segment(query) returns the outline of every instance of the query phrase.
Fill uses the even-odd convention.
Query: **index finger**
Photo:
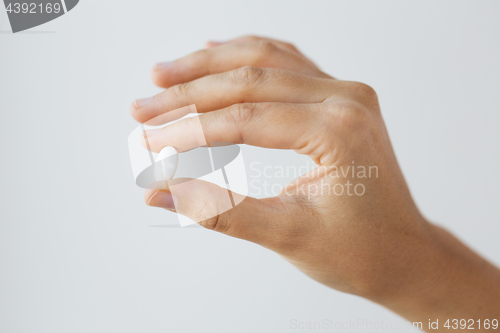
[[[262,103],[246,103],[242,104],[236,104],[224,109],[202,114],[196,117],[183,119],[158,130],[146,132],[143,145],[154,152],[158,152],[166,146],[172,146],[181,152],[196,148],[202,145],[218,142],[240,144],[247,144],[264,148],[285,149],[294,149],[301,153],[307,153],[313,138],[325,124],[317,115],[321,110],[321,104]]]

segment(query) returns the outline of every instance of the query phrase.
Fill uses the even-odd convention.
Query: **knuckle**
[[[380,118],[380,108],[376,91],[370,86],[366,84],[358,82],[345,82],[343,93],[345,100],[341,103],[333,103],[333,108],[331,103],[325,103],[324,107],[329,108],[333,113],[335,122],[340,123],[347,127],[352,128],[353,130],[364,126],[375,119]]]
[[[340,104],[335,103],[331,104],[327,104],[319,106],[320,112],[324,114],[322,126],[323,130],[330,131],[332,128],[340,131],[348,137],[355,133],[357,134],[364,133],[371,118],[370,113],[364,105],[355,99],[351,99]]]
[[[201,206],[197,207],[191,211],[189,215],[193,220],[197,221],[201,221],[200,224],[206,224],[208,229],[216,229],[218,222],[219,211],[217,203],[213,200],[209,200]]]
[[[232,224],[227,217],[227,212],[222,214],[213,216],[204,220],[199,224],[203,227],[210,230],[225,234],[229,234],[232,232],[230,227]]]
[[[257,42],[257,46],[259,50],[259,52],[261,57],[267,57],[278,50],[278,48],[276,44],[270,41],[266,40],[260,40]]]
[[[244,66],[234,71],[234,79],[237,84],[241,86],[245,86],[246,87],[255,85],[259,83],[263,78],[265,74],[266,70],[262,68],[250,66]]]
[[[375,143],[381,138],[381,124],[379,114],[367,107],[366,104],[358,101],[352,101],[343,104],[340,109],[336,109],[331,115],[333,116],[329,122],[330,127],[336,129],[338,137],[342,143],[338,144],[342,151],[361,152],[366,150],[367,145],[373,148]]]
[[[288,48],[290,49],[298,52],[298,51],[297,47],[293,44],[288,42],[283,42],[283,45]]]
[[[362,102],[366,102],[369,104],[376,102],[378,103],[378,99],[377,94],[374,88],[366,84],[358,82],[356,82],[353,87],[356,93],[358,93],[360,98]]]
[[[223,223],[220,222],[222,222],[219,216],[220,215],[218,215],[211,218],[206,219],[200,222],[200,225],[205,228],[211,230],[215,231],[219,231],[221,228]]]
[[[230,107],[229,110],[228,115],[233,123],[238,127],[250,122],[254,114],[255,108],[255,104],[251,103],[246,103],[242,104],[236,104]]]
[[[244,126],[252,121],[252,118],[254,115],[256,105],[252,103],[245,103],[243,104],[236,104],[230,107],[227,113],[228,121],[233,123],[236,130],[239,136],[238,140],[241,144],[245,142],[244,133]]]
[[[189,88],[190,84],[188,81],[187,83],[183,83],[175,85],[171,88],[171,91],[173,95],[177,98],[180,98],[187,95]]]
[[[198,60],[204,60],[208,58],[209,58],[212,53],[213,52],[209,49],[202,49],[192,53],[190,57],[195,61]]]
[[[257,65],[260,64],[265,64],[269,62],[269,60],[276,56],[281,51],[276,44],[270,41],[266,40],[259,39],[251,43],[251,51],[252,49],[251,58],[251,64]]]

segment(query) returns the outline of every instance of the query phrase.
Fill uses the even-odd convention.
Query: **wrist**
[[[392,310],[410,320],[425,322],[438,319],[443,323],[448,319],[491,319],[499,319],[500,307],[500,270],[483,259],[445,230],[426,221],[427,235],[419,242],[420,246],[411,250],[414,258],[408,262],[406,281],[397,287],[400,287],[383,296],[371,298],[376,302]]]

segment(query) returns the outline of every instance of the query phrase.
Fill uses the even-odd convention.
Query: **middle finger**
[[[202,113],[220,109],[239,103],[253,103],[272,102],[295,103],[318,103],[322,102],[340,89],[340,81],[318,78],[278,69],[262,68],[246,66],[232,71],[203,77],[193,81],[173,86],[152,98],[136,100],[131,107],[131,113],[136,120],[142,123],[168,112],[188,105],[195,104],[198,112]]]

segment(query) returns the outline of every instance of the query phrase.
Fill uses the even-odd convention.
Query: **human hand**
[[[218,215],[217,188],[213,185],[195,183],[196,191],[191,188],[173,197],[168,190],[146,190],[144,199],[150,205],[169,209],[192,218],[207,228],[257,243],[278,253],[312,278],[335,289],[368,298],[386,306],[407,317],[418,319],[434,309],[444,307],[431,302],[440,293],[449,292],[445,284],[454,279],[446,275],[436,275],[436,270],[459,272],[466,267],[484,267],[484,262],[442,230],[426,221],[414,204],[397,162],[382,118],[376,92],[364,83],[336,80],[325,74],[290,44],[256,37],[245,37],[226,43],[219,44],[209,43],[208,48],[167,64],[158,64],[152,72],[153,82],[167,90],[148,100],[139,100],[130,107],[133,117],[143,123],[161,114],[192,104],[196,105],[206,141],[253,145],[266,148],[292,149],[311,158],[318,167],[287,186],[278,197],[264,199],[246,198],[237,207]],[[174,146],[180,153],[197,147],[189,137],[198,124],[192,119],[183,119],[147,137],[151,150],[158,152],[165,146]],[[488,281],[497,281],[495,269],[487,269]],[[355,183],[361,183],[363,191],[351,187],[351,194],[344,190]],[[358,177],[359,166],[364,167],[365,177]],[[355,174],[341,171],[355,166]],[[464,278],[469,281],[479,279],[475,274]],[[436,314],[444,319],[446,310]]]

